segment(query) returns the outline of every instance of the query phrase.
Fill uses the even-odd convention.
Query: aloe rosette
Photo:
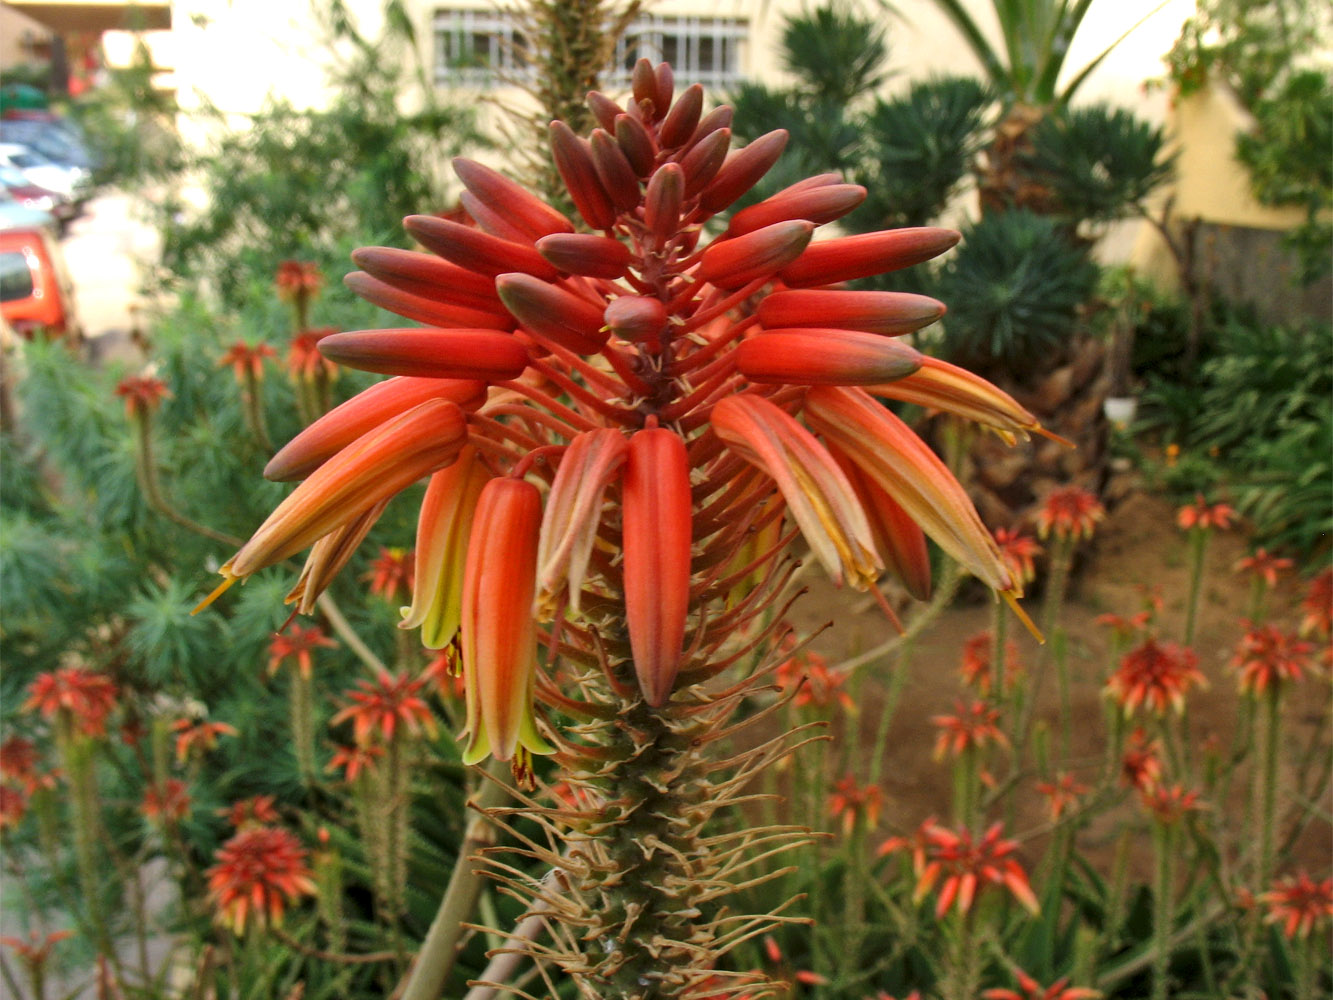
[[[866,191],[831,174],[810,178],[712,225],[777,162],[788,137],[779,130],[732,151],[729,107],[706,112],[698,84],[675,96],[670,67],[639,62],[625,107],[596,92],[588,100],[600,126],[582,138],[558,121],[549,126],[553,159],[579,217],[572,220],[499,172],[465,158],[454,161],[471,224],[421,214],[404,223],[422,249],[362,248],[347,283],[364,298],[421,325],[326,335],[318,348],[332,362],[391,376],[311,424],[268,463],[270,479],[305,479],[221,570],[226,585],[314,546],[292,599],[307,611],[394,494],[427,478],[416,543],[415,592],[403,620],[429,647],[456,649],[468,692],[465,761],[510,760],[521,785],[533,782],[533,755],[555,754],[571,793],[550,807],[524,797],[525,813],[549,832],[550,849],[531,849],[560,876],[530,881],[505,868],[502,876],[558,919],[555,939],[531,948],[600,998],[719,994],[718,957],[778,917],[735,915],[721,907],[740,859],[759,842],[800,839],[799,831],[740,830],[704,839],[704,824],[762,766],[789,751],[799,733],[729,757],[718,749],[741,702],[772,680],[765,653],[777,639],[795,531],[837,583],[869,590],[889,571],[918,597],[930,591],[926,536],[997,592],[1012,600],[1020,589],[961,486],[934,453],[876,397],[904,400],[978,420],[1010,440],[1041,430],[1032,415],[985,380],[920,354],[898,337],[937,321],[945,307],[923,295],[845,290],[841,283],[914,265],[949,250],[959,235],[929,226],[815,240],[815,231],[857,207]]]

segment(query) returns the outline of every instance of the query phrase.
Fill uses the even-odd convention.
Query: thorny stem
[[[300,779],[303,785],[310,786],[315,781],[315,765],[314,724],[312,698],[312,679],[300,669],[292,667],[290,682],[290,705],[293,746]]]
[[[1258,817],[1260,825],[1260,845],[1257,883],[1263,886],[1267,886],[1273,874],[1277,800],[1278,765],[1281,725],[1281,686],[1275,682],[1265,693],[1264,712],[1264,735],[1261,747],[1261,800]]]
[[[457,948],[481,892],[483,881],[482,869],[476,858],[477,852],[495,841],[494,826],[485,813],[502,805],[508,794],[504,782],[508,767],[492,759],[486,766],[486,774],[472,804],[476,812],[469,820],[449,882],[435,917],[419,950],[415,966],[410,970],[405,989],[401,989],[401,1000],[438,1000],[457,958]]]
[[[1152,1000],[1168,1000],[1169,969],[1172,946],[1171,925],[1174,919],[1173,872],[1174,831],[1171,825],[1160,820],[1154,820],[1154,841],[1157,863],[1154,893]]]

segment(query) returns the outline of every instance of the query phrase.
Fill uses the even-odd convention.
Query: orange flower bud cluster
[[[931,593],[927,537],[1011,602],[1023,584],[944,462],[874,397],[901,399],[980,421],[1010,440],[1041,430],[1033,416],[987,381],[924,355],[896,338],[936,321],[945,306],[924,296],[829,287],[929,260],[958,242],[953,230],[916,228],[821,239],[819,229],[860,205],[866,191],[830,173],[806,179],[734,214],[725,227],[705,227],[774,167],[788,139],[780,129],[733,151],[730,108],[706,111],[700,86],[676,93],[669,68],[641,61],[634,71],[634,100],[625,108],[600,93],[588,96],[598,126],[585,138],[558,121],[550,126],[551,155],[578,218],[570,218],[490,167],[462,158],[453,163],[465,191],[456,217],[411,216],[404,225],[419,249],[361,248],[346,283],[360,296],[419,325],[323,335],[316,349],[329,362],[390,376],[315,422],[272,458],[267,477],[303,481],[223,568],[224,585],[313,548],[291,599],[306,613],[395,494],[429,476],[418,525],[412,597],[401,624],[462,668],[467,696],[468,761],[492,754],[527,773],[531,756],[561,744],[533,709],[534,698],[576,710],[552,666],[562,657],[599,666],[613,689],[657,709],[732,661],[722,647],[735,636],[763,642],[783,555],[797,530],[836,581],[869,590],[888,572],[918,599]]]

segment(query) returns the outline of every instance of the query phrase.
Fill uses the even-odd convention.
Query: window
[[[32,271],[28,257],[22,252],[0,252],[0,302],[11,302],[33,297],[34,285]]]
[[[748,36],[748,21],[736,18],[684,16],[642,16],[633,22],[617,46],[612,66],[608,67],[605,82],[608,87],[628,87],[631,68],[640,57],[672,64],[679,87],[698,82],[710,88],[726,88],[742,81],[742,47]],[[500,78],[523,78],[532,72],[522,56],[523,38],[509,13],[484,10],[444,9],[436,11],[434,22],[435,56],[435,78],[438,85],[492,85]]]
[[[665,61],[671,64],[679,86],[700,83],[709,89],[729,87],[742,82],[741,47],[748,35],[748,22],[734,18],[707,17],[645,16],[635,20],[617,46],[614,69],[608,77],[608,84],[628,87],[631,70],[639,58],[647,58],[654,63]]]
[[[511,16],[503,12],[480,10],[437,11],[434,22],[435,57],[434,62],[436,83],[442,85],[491,85],[501,76],[513,78],[525,76],[528,70],[521,52],[523,40]]]

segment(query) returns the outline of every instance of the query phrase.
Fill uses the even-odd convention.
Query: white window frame
[[[617,45],[612,64],[603,75],[608,88],[628,88],[633,60],[644,56],[655,63],[663,60],[667,38],[675,39],[678,56],[672,65],[679,87],[698,82],[710,89],[726,89],[744,82],[745,46],[749,41],[750,23],[745,18],[671,15],[643,15],[633,20]],[[534,68],[521,62],[522,39],[513,16],[505,11],[473,8],[438,8],[433,17],[433,68],[436,85],[489,87],[503,82],[532,79]],[[459,65],[459,59],[477,36],[487,36],[488,48],[475,65]],[[714,64],[705,70],[701,65],[702,50],[708,40],[715,46]]]

